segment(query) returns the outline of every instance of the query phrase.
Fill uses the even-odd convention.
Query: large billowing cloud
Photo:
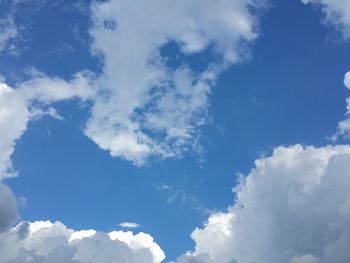
[[[313,4],[321,7],[322,11],[326,14],[325,23],[333,26],[342,33],[344,38],[350,40],[350,0],[301,0],[305,4]]]
[[[280,147],[274,150],[273,155],[256,161],[256,166],[250,173],[235,189],[236,197],[235,204],[224,213],[215,213],[211,215],[202,229],[198,228],[193,231],[192,237],[196,243],[195,251],[179,258],[178,263],[200,262],[223,263],[251,263],[256,262],[267,263],[342,263],[349,262],[350,258],[349,244],[350,240],[350,146],[330,146],[318,148],[297,145],[290,147]]]
[[[198,127],[205,122],[209,94],[218,74],[228,65],[242,61],[246,54],[247,45],[257,38],[257,30],[258,10],[262,7],[264,1],[246,0],[190,1],[186,0],[172,1],[155,0],[145,1],[112,0],[104,2],[96,2],[92,5],[93,25],[90,31],[93,40],[92,49],[103,58],[103,72],[96,84],[99,94],[95,99],[91,118],[87,123],[85,133],[103,149],[110,151],[111,155],[121,157],[141,166],[150,155],[165,157],[179,156],[184,151],[194,146],[198,137]],[[187,57],[207,51],[213,63],[208,63],[204,70],[194,70],[185,63],[178,65],[169,65],[169,57],[162,55],[161,50],[168,43],[176,44],[179,50],[177,55]]]
[[[23,222],[7,232],[0,234],[0,247],[1,263],[107,263],[115,262],[124,263],[160,263],[165,257],[163,252],[150,235],[142,233],[135,235],[130,232],[116,232],[107,233],[97,232],[93,230],[77,231],[68,228],[60,222],[53,223],[40,221],[32,223]]]

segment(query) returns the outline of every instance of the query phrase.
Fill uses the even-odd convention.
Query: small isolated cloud
[[[178,258],[177,263],[249,263],[253,262],[272,263],[340,263],[349,262],[350,252],[348,248],[350,241],[350,146],[330,146],[319,148],[297,145],[289,147],[280,147],[275,149],[271,157],[263,158],[255,162],[256,166],[250,173],[234,190],[236,194],[235,204],[225,212],[212,214],[202,228],[197,228],[193,231],[192,236],[196,244],[195,250]]]
[[[346,138],[350,138],[350,97],[346,99],[347,104],[346,119],[340,122],[338,126],[338,130],[336,135],[334,136],[335,140],[339,135],[344,137]],[[350,90],[350,72],[349,72],[345,74],[344,83],[346,87],[346,88]]]
[[[124,228],[137,228],[141,226],[137,223],[133,222],[123,222],[118,225]]]
[[[334,27],[343,35],[344,39],[350,40],[350,0],[301,0],[305,4],[313,4],[321,8],[321,9],[325,15],[325,23]]]
[[[20,223],[15,227],[4,233],[0,234],[0,247],[1,263],[51,263],[56,262],[63,263],[109,263],[113,262],[124,263],[160,263],[165,257],[164,253],[150,235],[141,232],[135,235],[130,232],[115,231],[108,233],[99,232],[92,230],[75,231],[58,222],[52,223],[48,221],[39,221],[34,223],[24,222]]]

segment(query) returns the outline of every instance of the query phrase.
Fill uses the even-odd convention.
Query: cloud
[[[242,181],[234,190],[236,197],[235,204],[228,208],[227,212],[213,213],[205,224],[203,228],[196,228],[191,235],[196,244],[195,250],[178,258],[177,263],[201,262],[222,263],[242,263],[261,262],[278,263],[282,262],[291,263],[337,263],[348,262],[350,258],[348,247],[350,240],[350,192],[350,146],[328,146],[319,148],[297,145],[289,147],[279,147],[274,150],[273,155],[256,161],[256,166],[246,178],[242,177]]]
[[[337,132],[335,136],[334,137],[335,140],[339,135],[344,137],[346,138],[350,138],[350,97],[346,99],[347,105],[347,109],[346,116],[347,118],[339,123]],[[350,90],[350,72],[349,72],[345,74],[344,80],[344,84],[346,87],[346,88]]]
[[[57,113],[50,105],[51,103],[75,98],[86,99],[92,96],[92,91],[90,85],[91,74],[85,72],[77,73],[71,81],[67,81],[57,78],[51,78],[39,72],[33,72],[30,79],[19,84],[17,88],[12,88],[5,83],[0,83],[0,173],[0,180],[10,177],[16,176],[16,173],[12,167],[11,156],[14,151],[14,147],[16,142],[22,135],[26,131],[28,122],[37,119],[44,115],[50,115],[54,117],[58,117]]]
[[[158,156],[162,158],[181,156],[183,152],[194,147],[199,136],[198,127],[204,124],[209,103],[208,97],[218,75],[226,66],[243,61],[247,53],[247,45],[256,39],[258,28],[258,12],[263,5],[263,1],[247,0],[230,1],[226,0],[214,1],[164,1],[160,0],[142,1],[112,0],[104,2],[94,2],[91,6],[93,25],[89,32],[93,40],[91,46],[94,53],[100,56],[103,61],[103,73],[96,81],[96,87],[99,92],[95,99],[91,117],[86,126],[85,133],[101,148],[109,151],[112,156],[119,157],[132,161],[135,165],[142,165],[149,156]],[[178,55],[186,57],[207,51],[218,62],[208,64],[205,70],[194,70],[186,62],[178,66],[168,65],[169,57],[161,53],[161,49],[170,43],[175,43],[179,50]]]
[[[18,31],[16,25],[15,26],[13,19],[9,16],[5,16],[7,17],[0,17],[0,55],[7,49],[11,49],[11,47],[9,45],[9,41],[17,37]]]
[[[75,263],[108,263],[112,262],[129,263],[160,263],[165,257],[163,252],[150,235],[141,232],[135,235],[130,232],[117,232],[105,233],[92,230],[75,231],[58,222],[52,223],[48,221],[39,221],[33,223],[23,222],[5,233],[0,234],[0,251],[2,263],[50,263],[54,262]]]
[[[137,223],[131,222],[123,222],[118,225],[125,228],[137,228],[141,226]]]
[[[2,182],[7,178],[16,176],[18,174],[13,167],[11,159],[16,142],[26,130],[29,121],[35,120],[45,115],[49,115],[56,118],[61,118],[57,113],[55,109],[50,106],[51,103],[74,98],[87,99],[91,97],[92,93],[89,82],[91,78],[90,74],[86,72],[79,72],[71,81],[67,81],[57,78],[51,78],[39,72],[33,71],[31,73],[30,80],[20,83],[17,87],[13,88],[9,86],[4,82],[0,82],[0,178],[0,231],[3,231],[10,227],[18,218],[17,200],[10,188]]]
[[[301,0],[305,4],[313,4],[320,7],[323,12],[324,12],[326,16],[324,22],[335,27],[338,31],[342,33],[343,37],[348,40],[350,39],[350,0]]]
[[[19,216],[17,206],[17,200],[12,191],[8,186],[0,182],[0,232],[6,231],[17,220]]]

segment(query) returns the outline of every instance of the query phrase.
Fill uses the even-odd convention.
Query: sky
[[[111,0],[107,1],[87,0],[0,0],[0,263],[99,263],[122,262],[153,263],[165,262],[182,263],[345,263],[350,261],[348,246],[350,240],[350,143],[350,0],[153,0],[143,1]]]

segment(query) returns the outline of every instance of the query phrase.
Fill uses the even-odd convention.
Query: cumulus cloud
[[[32,223],[23,222],[5,233],[0,234],[0,254],[2,263],[50,263],[54,262],[75,263],[108,263],[112,262],[129,263],[160,263],[165,257],[164,253],[150,235],[144,233],[134,234],[130,232],[126,232],[116,231],[109,233],[98,232],[94,230],[75,231],[58,222],[52,223],[48,221],[40,221]]]
[[[301,0],[305,4],[313,4],[320,7],[323,12],[324,12],[326,16],[324,22],[333,26],[342,33],[344,38],[350,40],[350,0]]]
[[[103,72],[96,82],[99,95],[95,99],[91,118],[86,125],[85,134],[103,149],[108,150],[112,156],[121,157],[141,166],[149,156],[171,157],[180,156],[182,152],[195,146],[198,135],[198,127],[206,121],[209,94],[218,74],[228,65],[242,61],[245,55],[247,45],[257,38],[258,10],[263,6],[262,1],[248,0],[231,1],[227,0],[209,1],[164,1],[160,0],[142,1],[111,0],[104,2],[94,2],[91,7],[93,26],[90,31],[92,39],[92,50],[101,56],[103,63]],[[167,57],[162,55],[161,50],[167,43],[176,43],[179,48],[179,53],[185,57],[210,50],[213,57],[217,57],[218,62],[208,64],[207,68],[201,71],[194,70],[185,63],[173,68],[167,64]]]
[[[234,190],[236,197],[235,204],[224,213],[213,213],[203,227],[193,230],[192,237],[196,243],[195,250],[180,257],[176,262],[181,263],[199,262],[204,263],[244,263],[259,262],[278,263],[282,262],[295,263],[344,263],[350,261],[350,253],[348,247],[350,240],[350,165],[350,146],[330,146],[319,148],[297,145],[289,147],[280,147],[274,150],[273,155],[256,161],[256,166],[246,178],[242,177],[242,181]]]

